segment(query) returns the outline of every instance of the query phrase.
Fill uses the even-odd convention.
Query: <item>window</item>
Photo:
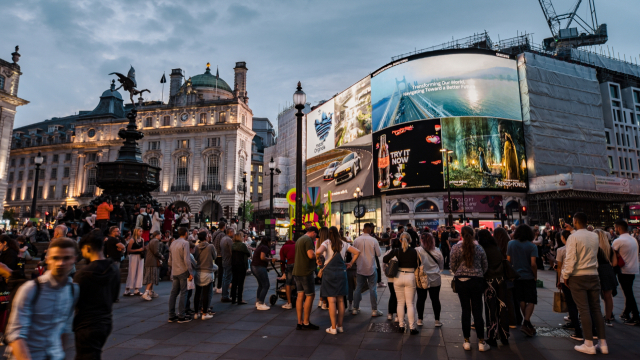
[[[160,148],[160,141],[151,141],[150,140],[148,149],[151,150],[159,150]]]
[[[35,157],[30,157],[30,164],[35,164]]]
[[[22,192],[20,187],[19,186],[16,190],[16,199],[18,200],[22,200]]]
[[[31,187],[27,187],[26,190],[25,199],[28,200],[32,199],[32,189]]]
[[[243,113],[241,120],[242,125],[245,125],[246,127],[246,117]]]
[[[95,162],[97,158],[97,153],[88,153],[87,156],[87,161],[90,162]]]
[[[219,117],[219,122],[223,123],[226,122],[226,113],[224,112],[220,112]]]
[[[250,185],[250,194],[254,193],[253,192],[253,185]]]
[[[620,169],[620,170],[624,170],[623,161],[622,157],[619,157]]]
[[[43,188],[42,186],[38,186],[37,189],[37,199],[42,199],[43,193]]]
[[[57,177],[57,168],[53,168],[52,170],[51,168],[51,174],[50,178],[52,179],[56,179]]]
[[[65,153],[65,161],[71,161],[71,153],[67,153],[66,155]]]
[[[178,140],[178,148],[188,149],[189,147],[189,140]]]
[[[255,172],[255,165],[253,164],[251,164],[251,172]]]
[[[244,176],[245,166],[245,161],[244,157],[239,157],[239,166],[238,170],[239,170],[238,174],[239,178],[238,182],[239,184],[242,183],[242,180]]]
[[[70,169],[69,167],[65,167],[63,171],[63,176],[64,178],[68,178],[70,175]]]
[[[254,176],[252,173],[250,176],[250,182],[253,183],[254,181]]]
[[[263,193],[263,187],[262,185],[258,185],[258,193],[261,194]]]
[[[13,182],[14,178],[14,174],[12,171],[10,174],[9,172],[8,181],[9,182]]]
[[[605,132],[606,139],[606,143],[609,144],[611,144],[610,137],[610,136],[609,132]]]
[[[630,147],[631,145],[629,138],[629,135],[627,134],[626,133],[627,145],[628,146]]]
[[[18,181],[22,181],[23,179],[23,177],[24,171],[19,171],[18,174]]]
[[[94,129],[90,129],[88,132],[88,137],[90,138],[94,138],[96,134],[96,130]]]
[[[624,158],[625,164],[625,169],[628,170],[629,170],[628,158]]]
[[[157,157],[153,157],[149,159],[149,165],[156,167],[159,167],[159,161]]]
[[[0,76],[0,90],[4,90],[5,80],[4,76]]]
[[[207,122],[207,114],[205,113],[201,113],[199,117],[199,123],[202,124],[206,124]]]
[[[42,156],[43,160],[43,162],[41,163],[45,164],[47,159],[47,156]]]
[[[95,167],[88,169],[87,180],[87,192],[92,194],[95,193],[96,185],[96,169]]]
[[[68,187],[69,189],[68,185],[63,185],[62,190],[62,196],[64,197],[68,197]]]
[[[6,193],[6,198],[4,199],[8,200],[6,201],[13,200],[12,197],[12,190],[13,189],[9,188]]]
[[[20,166],[24,166],[25,164],[25,158],[21,158],[20,161]]]
[[[177,173],[176,184],[179,188],[188,186],[187,185],[188,167],[188,161],[186,156],[183,156],[178,159]]]
[[[263,182],[263,177],[262,175],[258,175],[258,182],[261,183]]]
[[[635,90],[633,91],[634,101],[636,103],[640,103],[640,91]]]
[[[612,98],[619,98],[618,86],[610,84],[610,94]]]
[[[170,126],[171,124],[171,117],[169,116],[164,116],[163,119],[163,126]]]
[[[629,159],[629,168],[632,172],[633,170],[634,172],[633,165],[632,159]]]
[[[45,169],[40,169],[39,176],[39,180],[43,180],[45,177]]]
[[[32,180],[33,178],[34,171],[33,170],[29,170],[28,172],[28,176],[27,178],[28,180]]]
[[[53,157],[53,162],[58,162],[59,160],[59,156],[58,154],[54,154]]]
[[[623,112],[624,122],[625,123],[627,123],[627,112]]]
[[[153,125],[152,117],[147,117],[145,120],[145,127],[149,128],[154,126]]]
[[[639,136],[635,135],[635,145],[637,149],[638,147],[638,137]]]
[[[15,167],[16,166],[16,162],[15,159],[11,159],[10,163],[12,167]]]
[[[219,185],[219,165],[220,161],[218,155],[212,155],[208,157],[207,168],[207,185],[211,186],[212,185]]]
[[[207,147],[215,147],[220,146],[220,138],[216,137],[212,138],[208,138],[207,141]]]
[[[55,185],[51,185],[49,188],[49,190],[47,198],[50,199],[56,199],[55,188],[56,190]]]
[[[621,142],[620,141],[620,137],[618,133],[616,133],[617,145],[619,146]]]
[[[259,165],[258,168],[258,172],[262,173],[263,166],[261,165]]]

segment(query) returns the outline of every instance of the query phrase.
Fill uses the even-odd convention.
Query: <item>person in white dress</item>
[[[142,286],[144,270],[144,259],[142,258],[142,254],[145,250],[144,240],[142,237],[142,228],[136,228],[133,232],[133,236],[129,242],[127,248],[129,260],[128,274],[126,282],[124,296],[144,295],[139,290]],[[135,289],[133,293],[130,292],[131,289]]]
[[[440,321],[441,304],[439,299],[439,295],[441,287],[441,278],[440,273],[444,266],[444,258],[440,250],[435,247],[435,239],[431,233],[422,233],[420,239],[421,246],[416,248],[416,250],[421,260],[423,268],[428,278],[429,285],[427,289],[423,289],[417,288],[417,306],[418,317],[417,326],[423,326],[423,317],[425,304],[427,297],[431,298],[432,305],[435,321],[435,326],[439,327],[443,325]]]
[[[152,226],[150,232],[150,233],[161,232],[162,228],[163,221],[162,217],[163,209],[158,210],[160,211],[154,211],[156,210],[152,209],[153,214],[152,215]]]

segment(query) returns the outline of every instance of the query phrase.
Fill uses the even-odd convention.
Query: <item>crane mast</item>
[[[547,51],[552,51],[560,53],[583,46],[588,46],[607,43],[608,37],[606,24],[598,24],[597,16],[595,6],[595,0],[588,0],[590,19],[584,19],[576,13],[584,0],[577,0],[568,13],[558,14],[555,9],[552,0],[538,0],[552,35],[552,37],[544,39],[544,46]],[[571,27],[572,23],[578,26]]]

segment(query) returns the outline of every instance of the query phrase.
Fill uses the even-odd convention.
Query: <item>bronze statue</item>
[[[136,95],[139,95],[146,91],[146,92],[150,93],[149,89],[137,90],[137,83],[135,77],[135,69],[131,66],[127,76],[116,72],[110,73],[109,76],[114,74],[118,76],[118,80],[122,85],[115,90],[122,88],[130,94],[130,99],[135,108],[135,103],[132,98]]]

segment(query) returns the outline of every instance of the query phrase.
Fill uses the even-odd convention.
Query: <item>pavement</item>
[[[345,315],[343,334],[329,335],[324,330],[331,325],[327,312],[316,307],[320,286],[316,286],[316,296],[310,322],[321,326],[319,331],[295,331],[296,311],[281,309],[285,301],[280,300],[268,311],[257,311],[254,306],[257,286],[254,276],[248,275],[245,282],[245,299],[249,304],[241,306],[218,302],[221,295],[214,295],[214,309],[217,314],[210,320],[194,320],[185,324],[168,323],[168,301],[171,284],[165,281],[155,288],[161,296],[149,302],[137,297],[124,297],[113,307],[114,326],[103,352],[103,360],[233,359],[427,359],[538,359],[575,360],[591,357],[572,349],[578,342],[569,338],[568,333],[557,329],[564,323],[562,314],[552,312],[552,305],[555,277],[554,271],[538,271],[545,287],[538,290],[538,303],[531,321],[539,330],[537,337],[527,338],[518,329],[513,329],[509,346],[500,346],[487,352],[478,352],[474,330],[471,337],[472,351],[462,349],[463,338],[461,328],[459,299],[450,289],[451,275],[444,273],[440,297],[442,305],[441,320],[444,326],[435,329],[430,300],[426,302],[425,323],[418,335],[369,331],[392,323],[386,319],[389,294],[388,287],[378,288],[379,308],[385,316],[372,318],[368,294],[364,294],[360,315]],[[640,357],[640,327],[625,326],[618,320],[613,327],[605,328],[610,351],[607,359],[631,359]],[[616,316],[621,313],[624,299],[621,293],[614,299]],[[267,297],[274,293],[275,273],[270,271],[271,287]],[[67,359],[74,359],[73,347],[67,350]],[[635,294],[640,295],[640,281],[636,281]],[[597,353],[596,358],[605,356]]]

